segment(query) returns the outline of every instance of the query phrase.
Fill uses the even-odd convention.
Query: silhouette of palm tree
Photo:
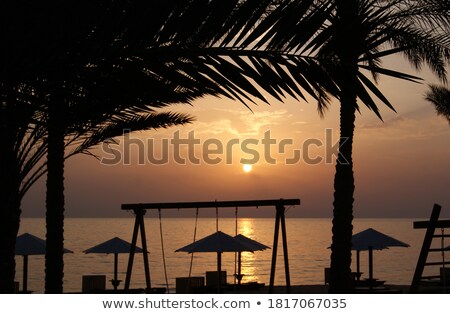
[[[417,82],[419,78],[382,67],[381,62],[385,57],[401,53],[405,55],[413,67],[419,68],[425,63],[445,82],[446,68],[450,57],[450,49],[448,35],[450,29],[449,2],[436,0],[427,1],[417,0],[320,0],[309,6],[300,0],[290,1],[282,1],[267,20],[272,23],[270,31],[254,32],[258,34],[265,34],[264,39],[270,37],[269,46],[276,47],[288,52],[310,53],[318,58],[322,67],[326,68],[328,75],[337,86],[337,93],[333,88],[327,87],[340,101],[340,141],[334,182],[333,223],[332,231],[333,237],[331,250],[330,292],[344,293],[352,291],[351,272],[351,246],[353,211],[354,179],[352,155],[355,115],[361,102],[370,109],[381,119],[376,99],[395,111],[392,105],[374,83],[366,76],[369,72],[376,83],[380,75]],[[294,27],[299,17],[309,16],[310,21],[322,15],[328,16],[320,29],[302,29]],[[322,116],[328,106],[327,98],[319,98],[318,106],[319,112]],[[311,39],[309,45],[298,45],[304,42],[306,36]],[[319,76],[309,77],[308,83]],[[317,13],[321,8],[327,8]],[[267,44],[263,39],[262,44]]]
[[[418,67],[424,62],[428,63],[438,76],[445,80],[445,64],[449,59],[450,46],[440,37],[449,31],[448,3],[446,11],[441,11],[441,4],[425,3],[421,1],[378,1],[338,0],[336,4],[335,43],[331,43],[331,50],[338,61],[332,66],[340,89],[340,147],[336,166],[333,217],[330,292],[346,293],[352,290],[351,273],[351,248],[354,182],[352,154],[355,114],[358,109],[357,97],[381,118],[376,105],[364,88],[362,83],[385,104],[392,109],[394,108],[379,91],[372,86],[362,73],[358,71],[358,67],[373,72],[375,80],[377,74],[387,74],[398,79],[414,79],[410,76],[385,70],[379,66],[382,57],[401,51],[406,55],[412,64]],[[442,20],[444,27],[436,27],[437,32],[431,36],[427,26],[433,25],[438,26]],[[322,48],[327,56],[330,48],[326,45]],[[392,46],[391,50],[379,51],[386,47]],[[422,22],[417,20],[423,16]]]
[[[0,256],[1,292],[11,292],[13,288],[14,268],[14,242],[19,226],[21,196],[47,170],[47,214],[46,293],[62,293],[63,263],[62,255],[64,208],[64,171],[65,147],[80,140],[81,144],[73,153],[82,152],[109,136],[116,134],[120,128],[134,126],[138,129],[166,126],[190,120],[187,116],[169,114],[161,117],[158,125],[153,124],[155,116],[134,117],[136,112],[152,113],[152,108],[180,102],[188,102],[205,94],[220,95],[246,102],[253,102],[252,97],[266,101],[263,95],[252,85],[254,81],[278,100],[286,94],[303,96],[296,83],[307,86],[312,96],[323,93],[320,82],[305,84],[302,72],[307,76],[320,70],[318,63],[298,55],[287,56],[274,49],[255,49],[255,39],[247,39],[255,23],[266,16],[272,1],[243,1],[225,2],[217,0],[207,2],[167,0],[156,3],[135,3],[108,1],[95,4],[73,1],[62,4],[32,6],[26,1],[7,2],[6,30],[3,35],[8,47],[4,57],[9,61],[1,71],[2,109],[8,114],[2,122],[5,140],[12,143],[3,150],[9,153],[1,156],[2,169],[14,169],[1,173],[2,184],[13,178],[13,187],[0,194],[2,207]],[[10,129],[9,119],[25,107],[30,112],[16,129]],[[45,165],[34,168],[46,152],[48,157]],[[323,85],[332,85],[328,77],[322,75]],[[27,159],[26,168],[16,166],[22,159]],[[32,136],[17,136],[35,130],[39,130]],[[31,152],[36,146],[39,154]],[[31,174],[29,179],[23,177]]]
[[[434,105],[438,115],[445,117],[450,124],[450,89],[444,86],[429,85],[429,91],[426,92],[425,99]]]

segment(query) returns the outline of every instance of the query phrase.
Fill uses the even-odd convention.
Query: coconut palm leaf
[[[172,126],[188,124],[193,122],[193,117],[189,115],[169,112],[153,112],[148,114],[118,115],[113,117],[109,120],[103,121],[95,129],[91,129],[89,133],[84,135],[81,139],[77,139],[76,147],[65,157],[67,158],[80,153],[88,153],[89,149],[105,141],[126,134],[124,133],[163,128],[167,128]]]
[[[435,85],[429,85],[429,89],[425,95],[425,99],[434,105],[435,108],[438,115],[445,117],[450,124],[450,90],[448,87]]]

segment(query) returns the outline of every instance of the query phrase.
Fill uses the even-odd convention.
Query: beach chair
[[[83,275],[82,278],[82,293],[101,293],[105,291],[106,289],[106,275]]]

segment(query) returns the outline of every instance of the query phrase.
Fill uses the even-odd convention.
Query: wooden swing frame
[[[269,293],[273,293],[276,265],[279,233],[281,224],[282,241],[284,257],[284,262],[286,285],[286,292],[290,293],[290,278],[286,227],[285,220],[285,206],[300,205],[300,199],[273,199],[271,200],[254,200],[232,201],[193,202],[155,203],[122,204],[122,210],[132,210],[135,215],[135,221],[128,263],[124,291],[129,290],[130,282],[136,246],[139,230],[141,231],[141,238],[143,254],[146,285],[146,290],[151,292],[151,285],[147,245],[144,221],[144,216],[149,209],[155,209],[159,210],[168,209],[216,208],[254,207],[257,208],[261,207],[274,206],[276,211],[275,219],[274,240],[272,250],[271,271],[270,276]]]

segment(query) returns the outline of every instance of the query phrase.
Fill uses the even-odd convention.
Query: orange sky
[[[213,137],[225,145],[233,137],[241,142],[246,139],[261,140],[268,129],[275,140],[292,139],[294,144],[289,146],[285,154],[272,154],[278,158],[276,164],[268,164],[262,160],[254,165],[251,173],[244,173],[238,159],[251,157],[237,149],[233,150],[233,164],[227,165],[223,162],[216,165],[175,164],[173,160],[166,165],[136,165],[136,154],[131,154],[131,165],[104,166],[90,156],[77,156],[66,162],[66,216],[121,216],[120,204],[125,203],[191,201],[232,200],[278,198],[300,198],[303,204],[289,211],[289,216],[308,217],[331,217],[332,213],[334,165],[322,162],[316,165],[310,165],[303,161],[293,165],[286,165],[283,157],[292,156],[292,148],[298,148],[309,138],[325,140],[325,128],[333,129],[335,141],[338,135],[339,107],[335,102],[322,120],[318,115],[315,103],[300,103],[290,98],[283,103],[274,100],[270,106],[263,104],[252,106],[253,114],[241,104],[230,100],[208,97],[196,101],[193,107],[185,105],[173,106],[171,110],[191,113],[197,118],[196,122],[184,127],[138,133],[130,137],[145,140],[152,137],[159,144],[163,138],[171,138],[176,130],[180,130],[181,137],[186,139],[188,132],[194,130],[197,138],[203,142]],[[434,202],[443,205],[443,215],[449,216],[450,208],[450,126],[444,118],[436,116],[434,108],[422,99],[427,86],[385,78],[381,79],[380,88],[394,105],[398,114],[381,107],[384,124],[367,108],[361,108],[361,115],[357,115],[354,146],[355,194],[355,217],[427,217]],[[45,180],[41,180],[28,194],[23,203],[23,216],[44,216]],[[406,65],[397,58],[388,60],[384,65],[402,69]],[[310,150],[310,157],[323,156],[324,152],[323,147]],[[428,83],[436,80],[427,71],[422,74]],[[196,156],[202,157],[201,147],[197,147]],[[255,146],[263,156],[262,144]],[[244,215],[263,212],[250,211]],[[106,156],[96,149],[101,156]]]

